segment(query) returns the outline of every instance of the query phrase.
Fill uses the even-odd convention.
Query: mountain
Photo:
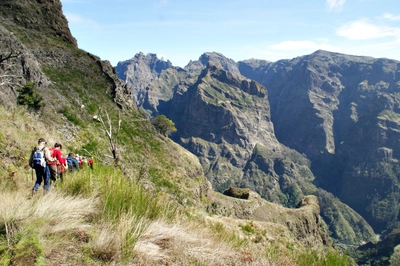
[[[282,204],[288,207],[295,207],[305,195],[317,195],[321,203],[321,214],[328,223],[332,235],[343,243],[354,244],[375,239],[373,230],[363,218],[348,206],[340,201],[333,195],[314,185],[315,177],[312,171],[313,162],[301,154],[279,142],[276,136],[270,109],[270,98],[268,88],[255,81],[236,73],[240,65],[216,53],[206,53],[200,57],[199,61],[190,62],[185,70],[172,68],[162,71],[156,80],[148,80],[143,87],[132,85],[133,95],[142,95],[143,102],[137,102],[139,106],[147,110],[150,115],[164,114],[175,122],[177,132],[170,137],[193,153],[199,158],[206,176],[216,190],[222,192],[232,186],[246,187],[258,192],[261,196],[270,201]],[[130,62],[130,64],[141,65],[140,58],[135,57],[138,61]],[[134,77],[130,79],[140,79],[140,77]]]
[[[109,62],[79,48],[69,29],[59,0],[8,0],[0,2],[0,157],[0,263],[6,265],[155,265],[166,264],[187,265],[191,264],[214,265],[266,265],[273,264],[308,265],[317,261],[340,260],[344,266],[348,258],[335,250],[324,221],[320,216],[320,204],[315,196],[297,195],[295,208],[287,208],[267,201],[251,190],[247,199],[240,199],[215,192],[206,177],[198,157],[157,132],[135,101],[142,101],[149,106],[149,114],[162,112],[171,98],[176,98],[182,112],[194,112],[187,100],[198,99],[198,106],[207,105],[226,115],[226,120],[219,123],[224,126],[215,136],[220,142],[203,158],[219,165],[211,173],[222,172],[225,160],[228,167],[242,171],[238,166],[254,161],[259,165],[271,163],[266,155],[272,147],[277,159],[287,164],[282,154],[299,154],[280,145],[273,133],[272,122],[263,120],[270,117],[266,89],[260,84],[209,64],[196,75],[158,59],[153,55],[138,54],[131,62],[142,61],[139,67],[127,71],[126,81],[132,73],[138,77],[130,80],[149,88],[142,99],[116,76],[116,71]],[[95,158],[93,170],[87,167],[75,172],[66,173],[62,182],[54,182],[49,193],[32,195],[33,172],[28,165],[28,158],[39,137],[44,137],[50,146],[57,142],[62,142],[64,155],[70,152]],[[253,115],[262,126],[262,132],[254,124],[250,130],[243,130],[242,125],[251,126]],[[306,161],[300,158],[292,171],[306,170]],[[226,151],[225,159],[213,159],[211,152]],[[189,143],[207,149],[198,139]],[[248,171],[258,172],[254,164],[247,167]],[[224,127],[235,116],[241,119]],[[199,136],[204,136],[204,127],[199,127]],[[219,85],[211,89],[204,88],[207,84]],[[225,87],[230,91],[225,93],[219,86]],[[194,129],[187,128],[187,133],[192,134]]]
[[[398,106],[399,76],[399,62],[394,60],[352,56],[322,51],[318,51],[310,55],[289,60],[261,64],[254,68],[247,62],[241,62],[239,67],[248,77],[256,80],[268,88],[271,105],[271,118],[274,124],[277,138],[284,144],[306,155],[312,162],[317,185],[331,192],[362,215],[378,233],[398,220],[398,203],[399,195],[397,191],[398,181],[398,126],[397,118],[399,110]]]

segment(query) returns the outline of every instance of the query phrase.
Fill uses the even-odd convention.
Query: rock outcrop
[[[179,82],[179,68],[174,68],[170,61],[159,60],[155,54],[149,54],[145,55],[142,53],[138,53],[132,59],[117,63],[116,72],[119,78],[129,85],[132,95],[133,100],[138,106],[142,106],[157,115],[157,107],[159,101],[167,101],[172,97],[173,89]],[[160,80],[161,84],[155,84]],[[152,87],[148,87],[152,84]]]
[[[254,192],[250,192],[249,199],[232,199],[231,197],[220,195],[214,195],[208,209],[212,213],[229,217],[233,217],[241,219],[266,222],[283,225],[301,242],[305,245],[317,249],[323,246],[332,246],[333,243],[329,236],[329,231],[324,221],[320,215],[320,209],[317,197],[313,196],[308,196],[303,198],[295,209],[286,208],[266,201]]]
[[[52,95],[52,99],[58,102],[58,109],[65,105],[69,105],[69,101],[59,93],[55,93],[52,87],[56,81],[50,78],[59,79],[63,71],[70,72],[68,76],[72,79],[78,73],[82,75],[92,72],[94,77],[99,73],[106,78],[107,95],[113,99],[122,108],[136,108],[131,98],[132,93],[122,81],[117,78],[116,73],[109,61],[103,61],[98,57],[80,50],[68,27],[68,23],[62,11],[62,6],[60,0],[44,1],[30,1],[15,0],[11,1],[3,1],[0,7],[0,35],[2,43],[0,50],[1,55],[7,55],[11,53],[18,54],[18,56],[7,61],[3,68],[3,74],[12,78],[3,79],[0,85],[3,89],[0,92],[2,102],[6,107],[15,104],[17,95],[16,88],[24,86],[28,82],[34,82],[39,92],[44,95]],[[76,106],[84,106],[88,104],[70,88],[66,89],[72,94],[76,94],[72,104]],[[45,70],[58,69],[60,73],[53,72],[51,76]],[[22,42],[27,37],[30,41]],[[54,105],[50,103],[48,107]],[[89,67],[91,63],[93,67]]]
[[[0,6],[0,17],[1,23],[7,27],[11,32],[14,28],[14,25],[29,31],[29,34],[35,35],[41,35],[45,34],[49,36],[53,36],[71,44],[77,47],[77,41],[72,35],[69,29],[67,20],[62,11],[62,5],[60,0],[39,0],[34,2],[22,0],[3,0]]]
[[[185,70],[189,72],[194,74],[199,75],[202,71],[210,63],[214,64],[228,72],[229,72],[235,75],[239,75],[241,74],[238,68],[237,64],[234,60],[226,58],[226,57],[219,53],[214,52],[210,53],[211,52],[206,52],[200,56],[199,60],[194,61],[190,61],[186,67],[185,65]]]

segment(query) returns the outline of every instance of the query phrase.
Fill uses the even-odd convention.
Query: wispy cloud
[[[167,6],[169,4],[169,0],[156,0],[153,5],[155,6],[153,7],[159,8]]]
[[[69,13],[65,13],[65,15],[69,23],[74,24],[78,24],[88,26],[95,28],[99,28],[100,26],[97,22],[91,19],[85,18],[76,14]]]
[[[400,28],[391,27],[384,25],[380,25],[372,23],[366,19],[362,19],[350,22],[343,25],[335,31],[338,36],[344,37],[350,40],[362,40],[375,39],[387,37],[394,37],[400,40]]]
[[[395,15],[390,13],[386,13],[381,17],[384,19],[386,19],[392,21],[396,21],[400,20],[400,15]]]
[[[331,10],[341,11],[346,1],[347,0],[326,0],[326,5],[330,11]]]
[[[301,41],[284,41],[274,45],[271,45],[270,48],[274,50],[287,51],[314,51],[319,49],[328,50],[337,50],[336,48],[332,46],[327,43],[328,41],[324,39],[323,40],[313,41],[307,41],[309,40]]]

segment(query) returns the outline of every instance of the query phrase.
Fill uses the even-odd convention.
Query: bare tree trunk
[[[13,58],[17,58],[18,56],[22,54],[22,52],[10,52],[10,54],[4,57],[2,56],[4,55],[0,55],[0,64],[3,63],[3,62]]]
[[[119,160],[119,156],[117,146],[117,140],[121,125],[120,112],[118,115],[118,125],[117,127],[113,129],[113,124],[111,119],[107,111],[105,110],[101,112],[103,113],[103,115],[99,115],[98,120],[102,123],[103,129],[103,130],[109,140],[110,150],[112,154],[112,156],[114,160],[114,165],[118,167]],[[104,115],[104,113],[107,119],[107,125],[104,121],[102,116]]]
[[[13,64],[5,63],[8,61],[13,58],[15,58],[19,57],[22,53],[23,52],[10,52],[8,55],[4,56],[0,53],[0,67],[1,65],[0,72],[0,86],[8,84],[17,85],[19,86],[19,84],[12,83],[13,79],[20,78],[22,78],[19,76],[11,73],[10,71],[13,65]]]

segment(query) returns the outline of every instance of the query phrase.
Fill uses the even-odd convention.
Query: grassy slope
[[[120,109],[115,102],[112,83],[103,74],[98,60],[70,43],[13,25],[7,25],[24,45],[24,53],[31,53],[40,67],[34,70],[37,75],[44,74],[50,82],[39,90],[46,104],[40,113],[30,113],[21,105],[0,106],[0,203],[0,265],[59,265],[63,263],[82,265],[136,264],[157,265],[161,263],[179,265],[311,265],[345,265],[345,258],[328,252],[326,257],[302,246],[284,226],[270,224],[259,226],[250,221],[219,217],[208,217],[204,207],[208,201],[208,184],[195,157],[169,140],[159,135],[141,113],[134,109]],[[33,185],[32,172],[27,165],[28,154],[38,138],[44,136],[50,145],[57,141],[63,143],[63,153],[72,152],[95,156],[95,171],[87,169],[66,175],[64,184],[55,184],[48,195],[39,194],[32,198],[29,191]],[[122,122],[118,138],[118,149],[120,157],[120,167],[114,167],[110,155],[108,143],[100,124],[93,119],[93,115],[105,115],[105,109],[112,119],[112,125],[116,127],[119,113]]]
[[[161,261],[181,265],[241,265],[248,263],[255,265],[307,265],[311,261],[321,261],[317,254],[305,249],[284,226],[222,217],[210,217],[204,211],[202,202],[207,203],[207,197],[200,198],[208,189],[201,190],[204,179],[201,174],[200,166],[194,156],[180,148],[174,143],[155,134],[151,127],[141,127],[134,136],[135,144],[120,145],[123,150],[135,150],[135,157],[123,159],[138,167],[142,156],[147,159],[147,166],[141,165],[139,169],[128,171],[137,175],[124,175],[122,171],[96,159],[94,172],[87,169],[67,175],[64,183],[53,187],[52,192],[46,195],[38,194],[32,199],[29,192],[33,184],[31,172],[26,166],[31,143],[36,141],[35,135],[43,135],[49,139],[59,136],[56,130],[50,130],[22,107],[7,109],[0,107],[2,133],[1,137],[2,163],[0,194],[2,204],[0,211],[0,264],[26,265],[34,262],[38,265],[54,265],[66,262],[81,265],[98,265],[143,263],[147,265],[158,265]],[[95,153],[101,155],[101,147],[107,147],[106,139],[96,130],[98,143]],[[344,259],[331,254],[335,263],[326,265],[345,265]],[[83,137],[77,131],[75,139],[77,145]],[[297,262],[302,257],[306,262]]]

